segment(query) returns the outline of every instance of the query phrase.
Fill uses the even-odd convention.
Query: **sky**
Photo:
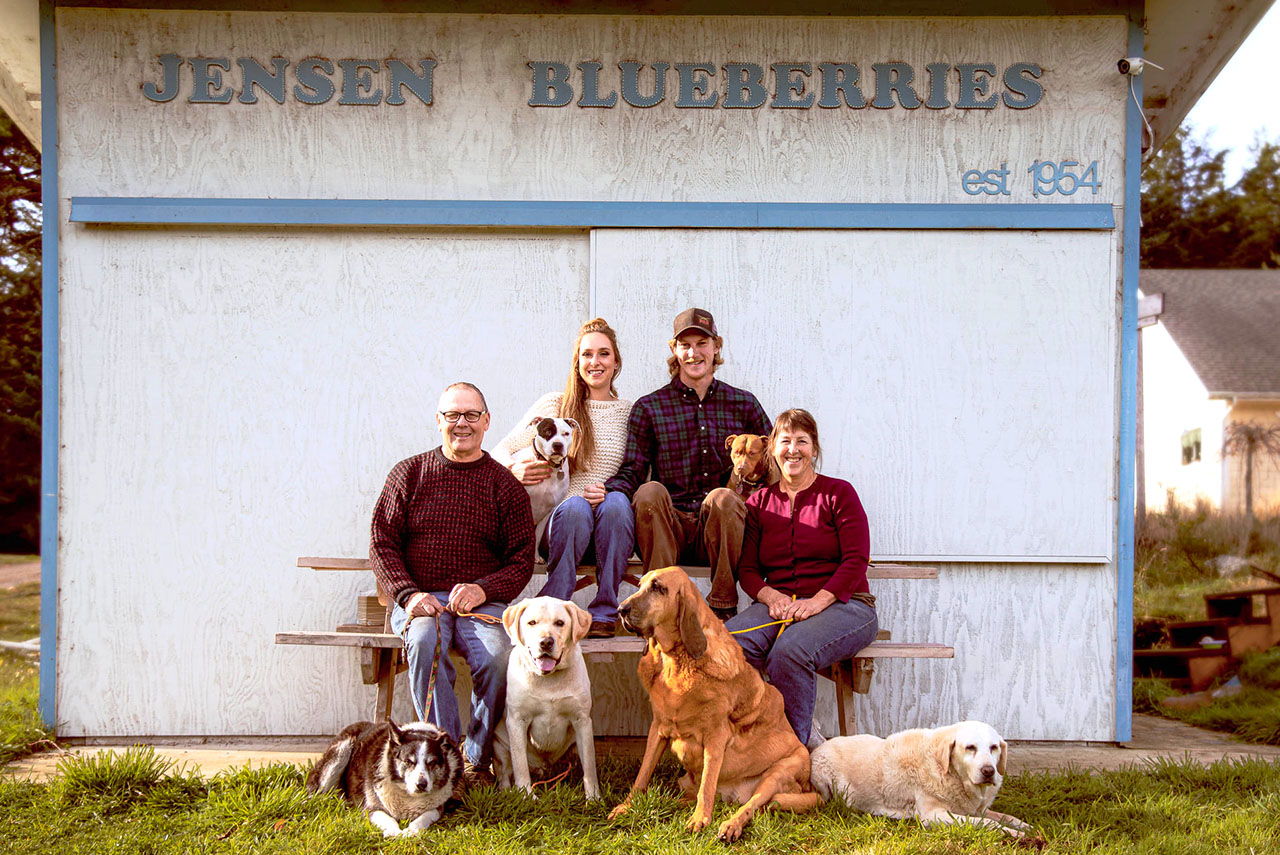
[[[1226,180],[1229,185],[1238,180],[1244,169],[1252,163],[1249,148],[1259,130],[1270,142],[1280,137],[1280,99],[1275,94],[1280,79],[1275,59],[1280,51],[1280,3],[1276,3],[1266,14],[1183,121],[1194,126],[1194,135],[1200,137],[1209,132],[1208,140],[1211,150],[1230,149],[1226,162]],[[1146,73],[1159,74],[1160,70],[1148,68]]]

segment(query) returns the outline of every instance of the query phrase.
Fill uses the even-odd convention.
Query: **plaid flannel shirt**
[[[676,377],[669,384],[637,400],[630,414],[626,451],[619,471],[605,483],[605,489],[631,496],[645,480],[656,480],[668,488],[674,507],[685,512],[696,511],[710,490],[727,485],[732,465],[725,443],[726,437],[736,434],[769,434],[770,420],[754,394],[714,379],[704,399],[699,400],[697,393]]]

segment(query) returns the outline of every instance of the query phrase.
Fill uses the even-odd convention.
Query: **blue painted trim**
[[[112,197],[71,197],[70,222],[129,225],[271,225],[422,226],[560,228],[626,227],[633,228],[883,229],[1115,229],[1115,216],[1111,204],[996,204],[881,204],[777,203],[410,200],[341,200]]]
[[[1117,573],[1115,722],[1116,742],[1128,742],[1132,739],[1133,658],[1134,537],[1137,387],[1137,294],[1140,266],[1140,224],[1143,121],[1134,98],[1127,99],[1125,151],[1125,202],[1123,212],[1122,314],[1121,319],[1119,439],[1117,485]],[[1144,6],[1141,0],[1135,0],[1129,12],[1129,34],[1127,56],[1142,57],[1144,48],[1143,18]],[[1137,103],[1142,101],[1142,76],[1134,78]]]
[[[53,0],[41,0],[39,8],[40,21],[41,92],[42,264],[42,384],[40,542],[41,565],[39,687],[38,710],[45,727],[53,728],[56,723],[56,655],[58,600],[58,459],[59,437],[59,269],[58,230],[60,219],[58,189],[58,155],[56,77],[56,32]]]

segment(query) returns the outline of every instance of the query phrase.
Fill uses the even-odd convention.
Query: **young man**
[[[674,322],[668,364],[672,382],[637,401],[630,414],[626,454],[619,472],[605,483],[606,490],[621,492],[631,498],[635,514],[637,544],[646,570],[680,564],[708,563],[713,571],[708,603],[723,620],[735,615],[738,599],[734,570],[740,557],[745,515],[744,500],[725,488],[732,466],[724,441],[730,434],[768,434],[769,418],[754,395],[714,378],[724,340],[718,335],[712,314],[696,307],[678,314]]]
[[[444,438],[441,446],[400,462],[393,468],[373,512],[370,558],[377,581],[393,602],[392,629],[404,638],[413,703],[420,720],[429,718],[461,745],[467,763],[483,775],[492,758],[493,734],[504,708],[509,640],[502,624],[463,616],[472,612],[500,618],[508,602],[522,590],[532,576],[534,529],[528,495],[513,475],[480,448],[490,421],[486,403],[478,388],[468,383],[455,383],[443,391],[435,421]],[[463,743],[454,686],[455,669],[448,653],[451,649],[463,654],[473,679],[470,725]],[[428,710],[427,693],[439,632],[440,641],[436,683]]]

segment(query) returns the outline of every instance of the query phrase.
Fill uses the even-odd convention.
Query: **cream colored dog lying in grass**
[[[838,792],[853,808],[871,814],[901,819],[916,817],[925,825],[959,823],[992,827],[1019,839],[1034,829],[1015,817],[989,810],[1001,786],[1007,763],[1007,745],[994,728],[980,721],[967,721],[935,729],[914,729],[896,733],[885,739],[868,735],[832,738],[814,750],[811,757],[811,784],[827,801]]]

